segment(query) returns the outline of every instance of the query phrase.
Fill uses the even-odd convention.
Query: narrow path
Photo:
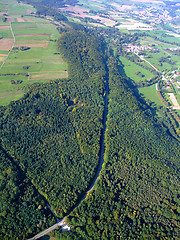
[[[140,56],[136,53],[134,54],[142,60],[146,62],[155,70],[159,73],[161,73],[155,66],[145,59],[144,58],[143,56]]]
[[[12,46],[11,49],[6,57],[0,67],[0,71],[1,70],[7,59],[12,51],[13,48],[15,44],[15,35],[14,35],[11,23],[10,22],[10,27],[13,38],[14,41]]]
[[[68,225],[65,222],[65,218],[69,216],[81,203],[84,199],[85,200],[88,194],[88,193],[92,191],[99,176],[100,172],[102,168],[103,161],[104,161],[105,143],[104,144],[105,137],[106,125],[108,109],[108,103],[109,85],[109,78],[107,77],[106,81],[106,85],[105,89],[106,91],[105,100],[105,104],[103,116],[103,126],[100,143],[100,157],[99,164],[97,169],[96,174],[88,190],[81,200],[80,201],[65,217],[55,224],[49,228],[38,234],[32,238],[28,239],[31,240],[37,239],[43,236],[49,232],[53,230],[59,226],[62,226],[62,228]],[[52,213],[52,211],[49,205],[48,206]],[[57,217],[56,220],[58,221]],[[55,215],[54,213],[53,215]]]

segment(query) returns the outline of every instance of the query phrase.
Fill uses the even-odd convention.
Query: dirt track
[[[168,95],[170,98],[170,99],[172,102],[174,106],[173,109],[180,109],[180,105],[178,103],[174,94],[172,93],[168,93]]]

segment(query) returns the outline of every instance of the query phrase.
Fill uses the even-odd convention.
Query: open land
[[[57,53],[56,46],[56,41],[59,36],[59,34],[55,26],[45,19],[40,19],[33,16],[25,16],[30,14],[35,11],[33,7],[21,3],[17,5],[16,1],[10,0],[8,7],[8,15],[7,22],[1,22],[0,28],[2,39],[0,39],[0,64],[8,57],[0,71],[0,105],[7,105],[12,100],[16,100],[23,96],[26,86],[33,83],[42,82],[68,77],[67,66],[59,53]],[[10,26],[11,23],[13,33],[15,37],[15,42],[13,50],[12,48],[14,41]],[[2,1],[0,0],[0,5]]]
[[[140,93],[142,93],[145,97],[145,98],[150,100],[150,101],[155,103],[158,106],[164,106],[157,93],[155,84],[153,85],[152,85],[148,87],[140,88],[138,89]]]

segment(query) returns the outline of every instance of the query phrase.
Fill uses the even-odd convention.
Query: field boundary
[[[27,80],[30,81],[35,80],[37,79],[30,79],[31,75],[32,74],[42,74],[55,73],[66,73],[66,77],[65,75],[66,79],[68,76],[68,72],[66,71],[41,71],[39,72],[28,72],[28,76]],[[42,75],[38,75],[40,76]]]
[[[15,40],[16,42],[15,37],[15,36],[13,31],[11,23],[10,22],[10,27],[13,38],[13,43],[11,49],[6,57],[3,62],[1,66],[0,65],[0,70],[1,70],[6,61],[10,54],[15,44]]]

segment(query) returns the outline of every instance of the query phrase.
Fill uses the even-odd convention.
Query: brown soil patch
[[[29,9],[27,9],[26,12],[27,15],[31,13],[33,11]]]
[[[31,40],[25,40],[27,39],[23,40],[17,40],[16,43],[18,44],[22,44],[20,43],[24,44],[25,42],[25,45],[28,41],[29,43],[32,42],[40,43],[43,44],[41,43],[46,44],[44,43],[48,42],[50,41],[42,40],[33,40],[35,39]]]
[[[7,12],[0,12],[0,16],[4,16],[2,15],[7,14]]]
[[[15,27],[12,29],[33,29],[38,27]]]
[[[9,29],[11,27],[9,26],[0,26],[0,30]]]
[[[20,22],[24,22],[24,19],[21,17],[17,17],[17,21]]]
[[[0,56],[5,57],[8,55],[6,54],[0,54]]]
[[[8,51],[11,50],[12,46],[14,42],[14,40],[12,39],[0,39],[0,50]]]
[[[66,71],[60,71],[58,72],[51,71],[47,72],[29,72],[28,75],[28,80],[42,80],[49,79],[47,80],[52,79],[64,78],[66,77],[67,79],[68,75],[68,72]],[[32,75],[35,73],[41,73],[43,74],[38,74]]]
[[[63,10],[73,12],[73,14],[71,15],[80,17],[84,18],[88,16],[87,13],[89,13],[90,10],[88,9],[83,9],[77,6],[71,7],[73,6],[68,5],[67,4],[65,8],[60,8],[63,12]]]
[[[23,46],[33,48],[34,47],[38,47],[47,48],[47,47],[49,43],[50,42],[45,42],[47,43],[33,43],[35,44],[31,43],[33,44],[28,43],[30,44],[26,43],[16,44],[13,46],[18,47],[22,47]]]
[[[31,22],[33,21],[28,18],[24,18],[25,21],[27,22]]]
[[[14,20],[14,18],[7,18],[6,22],[13,22]]]
[[[168,95],[170,98],[170,99],[172,102],[174,106],[173,105],[173,109],[180,109],[180,107],[178,103],[174,94],[172,93],[168,93]]]
[[[49,43],[49,41],[47,41],[44,46],[43,48],[47,48]]]
[[[120,6],[120,5],[116,3],[112,3],[111,5],[115,7],[116,7],[117,10],[122,11],[123,11],[123,12],[127,10],[131,10],[133,7],[128,5],[124,5]]]
[[[52,34],[15,34],[15,36],[22,36],[26,37],[31,36],[50,36]]]

